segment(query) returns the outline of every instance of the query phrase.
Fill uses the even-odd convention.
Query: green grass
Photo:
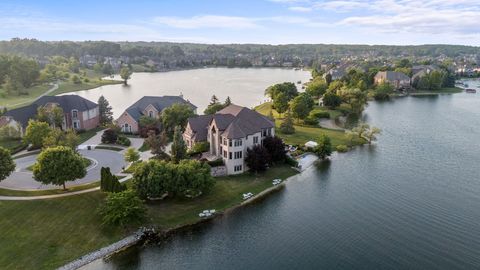
[[[138,151],[143,152],[150,150],[150,149],[149,145],[145,142],[144,141],[142,145],[138,150]]]
[[[444,94],[450,94],[463,92],[463,89],[461,88],[456,87],[453,87],[449,88],[442,88],[438,90],[434,90],[428,91],[430,90],[422,90],[411,93],[411,95],[425,95]]]
[[[89,193],[56,199],[28,201],[0,201],[0,216],[5,217],[0,220],[0,265],[6,269],[50,269],[58,267],[88,253],[117,241],[133,231],[133,227],[129,229],[106,227],[101,224],[101,217],[96,210],[102,203],[104,196],[101,192],[96,191]],[[272,186],[271,181],[276,178],[286,179],[298,172],[285,165],[270,168],[266,173],[255,175],[247,174],[217,178],[216,184],[211,192],[200,197],[191,199],[184,198],[168,199],[148,204],[148,219],[144,224],[153,224],[162,228],[170,228],[193,223],[199,220],[198,213],[205,209],[225,210],[242,202],[242,194],[248,192],[256,194]]]
[[[11,153],[14,153],[25,146],[24,142],[20,139],[8,139],[6,140],[0,140],[0,147],[6,148],[6,149],[10,150]]]
[[[98,145],[100,146],[96,146],[95,149],[111,150],[112,151],[121,151],[125,149],[123,148],[121,148],[113,146],[106,146]]]
[[[46,84],[42,84],[40,85],[36,85],[26,90],[30,93],[27,95],[7,95],[3,89],[0,89],[0,107],[6,107],[9,109],[11,109],[27,105],[34,101],[37,97],[44,93],[53,86]]]
[[[0,229],[2,233],[0,237],[0,264],[2,269],[53,269],[71,261],[87,253],[117,241],[126,235],[124,229],[118,227],[114,228],[102,226],[101,216],[96,211],[105,196],[100,191],[57,199],[26,201],[0,201],[0,215],[4,218],[0,219]]]
[[[273,110],[273,114],[276,119],[275,122],[277,131],[276,135],[280,137],[284,140],[285,144],[298,145],[304,145],[308,141],[317,141],[321,135],[326,135],[330,137],[334,148],[338,145],[348,145],[350,144],[349,140],[345,137],[345,132],[340,130],[335,130],[318,127],[306,126],[298,124],[294,124],[295,130],[295,134],[283,134],[279,131],[279,127],[283,119],[278,119],[279,115]],[[264,103],[255,108],[256,111],[260,113],[265,115],[269,115],[271,108],[271,103]],[[361,139],[355,139],[353,142],[354,145],[357,145],[365,143],[365,141]],[[331,116],[336,117],[341,115],[341,112],[334,110],[335,113],[331,112]],[[326,108],[318,107],[318,109],[324,109]]]
[[[81,144],[88,140],[94,136],[100,131],[104,128],[100,127],[98,127],[93,129],[84,131],[85,132],[78,133],[80,144]]]
[[[78,91],[87,90],[99,87],[105,85],[115,84],[119,84],[123,82],[111,80],[92,80],[89,82],[83,82],[80,84],[76,84],[70,81],[61,82],[58,89],[57,89],[50,94],[51,95],[56,95],[65,93]]]
[[[3,196],[32,196],[51,195],[67,193],[89,189],[97,187],[101,184],[99,181],[92,183],[70,187],[65,190],[61,189],[39,190],[32,191],[16,190],[4,189],[0,188],[0,195]]]
[[[198,213],[206,209],[214,209],[221,211],[236,205],[243,201],[242,194],[249,192],[256,194],[272,186],[272,180],[278,178],[285,179],[297,173],[298,172],[285,165],[270,168],[267,172],[256,176],[249,173],[236,176],[230,176],[217,178],[216,185],[210,193],[193,199],[184,198],[170,199],[163,201],[149,203],[148,209],[151,223],[164,228],[169,228],[185,224],[190,224],[199,220]]]

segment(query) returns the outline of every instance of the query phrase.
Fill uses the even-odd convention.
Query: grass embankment
[[[276,135],[282,138],[286,144],[297,145],[304,145],[308,141],[317,141],[321,135],[326,135],[330,137],[334,148],[338,145],[349,145],[350,143],[346,136],[344,131],[339,130],[335,130],[312,126],[308,126],[296,123],[294,124],[295,130],[295,134],[282,134],[279,129],[279,127],[283,120],[273,109],[272,111],[272,106],[270,102],[267,102],[256,107],[255,110],[260,113],[267,116],[272,112],[275,119],[276,129]],[[316,106],[315,110],[322,111],[329,111],[331,120],[343,114],[339,111],[335,110],[331,110],[321,107]],[[365,143],[365,141],[361,139],[354,139],[352,143],[355,145],[359,145]]]
[[[71,192],[84,190],[94,188],[99,186],[100,182],[99,181],[88,184],[75,186],[67,188],[66,190],[61,189],[41,190],[29,191],[4,189],[0,188],[0,195],[3,196],[34,196],[51,195],[69,193]]]
[[[12,109],[18,107],[25,106],[34,101],[38,97],[44,93],[52,87],[52,85],[46,84],[36,85],[31,87],[27,89],[28,93],[27,95],[7,95],[3,89],[0,89],[0,107],[7,107],[8,109]]]
[[[443,88],[436,90],[420,90],[412,93],[410,94],[414,96],[417,95],[430,95],[443,94],[447,94],[460,93],[464,91],[462,88],[454,87],[450,87],[452,88]]]
[[[132,232],[135,228],[126,229],[106,227],[101,225],[101,217],[96,210],[101,204],[104,196],[100,191],[50,200],[30,201],[0,201],[0,216],[5,217],[0,220],[0,265],[7,269],[50,269],[58,267],[88,253],[119,240]],[[272,186],[271,181],[276,178],[284,179],[297,173],[288,166],[284,165],[272,168],[265,173],[256,176],[247,174],[217,178],[216,185],[210,193],[193,199],[168,199],[147,204],[148,210],[148,219],[145,224],[155,225],[165,229],[193,223],[200,220],[198,213],[205,209],[215,209],[219,211],[237,205],[242,202],[242,194],[248,192],[256,194]]]
[[[70,78],[65,80],[59,81],[59,88],[48,94],[52,96],[68,92],[72,92],[86,90],[106,85],[123,83],[121,81],[115,80],[101,79],[107,75],[94,72],[93,70],[86,69],[82,69],[79,74],[69,73]],[[41,95],[48,91],[53,86],[47,83],[36,85],[24,90],[29,94],[25,95],[7,95],[3,89],[0,89],[0,107],[6,107],[11,109],[28,105],[38,98]],[[82,78],[81,82],[76,84],[71,79],[74,75]]]

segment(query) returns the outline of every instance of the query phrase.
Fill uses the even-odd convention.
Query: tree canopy
[[[65,182],[72,181],[82,178],[86,175],[86,166],[82,156],[72,150],[71,148],[62,146],[56,146],[58,147],[48,148],[42,151],[39,155],[36,162],[33,167],[33,175],[35,180],[45,184],[62,185],[65,190]]]
[[[16,165],[11,156],[10,151],[2,147],[0,147],[0,181],[1,181],[7,178],[15,169]]]
[[[166,135],[172,136],[176,126],[180,126],[183,131],[187,123],[188,118],[194,116],[193,109],[189,105],[176,103],[162,111],[161,118],[164,130],[168,134]]]

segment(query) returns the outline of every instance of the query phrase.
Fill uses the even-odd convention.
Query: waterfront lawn
[[[96,210],[103,200],[105,195],[100,192],[89,193],[62,198],[46,200],[20,201],[0,201],[0,232],[0,264],[3,269],[53,269],[80,257],[90,252],[110,244],[121,239],[126,234],[123,228],[104,227],[101,223],[101,217]]]
[[[100,186],[100,182],[99,181],[91,183],[82,185],[80,185],[71,187],[67,187],[66,191],[61,188],[57,189],[45,190],[37,190],[31,191],[17,190],[13,190],[0,188],[0,196],[34,196],[51,195],[67,193],[89,189],[94,188]]]
[[[76,84],[71,81],[66,81],[62,82],[59,84],[59,88],[52,92],[50,95],[56,95],[70,92],[74,92],[78,91],[87,90],[99,87],[105,85],[115,84],[119,84],[123,82],[119,81],[113,80],[100,80],[96,79],[98,80],[91,80],[88,82],[83,82],[79,84]],[[93,101],[96,102],[96,100]]]
[[[304,145],[308,141],[317,141],[321,135],[326,135],[330,137],[332,142],[333,147],[336,147],[338,145],[349,145],[350,143],[346,137],[344,131],[339,130],[335,130],[318,127],[302,125],[296,123],[294,124],[295,130],[295,134],[283,134],[279,131],[279,127],[283,120],[279,116],[275,111],[271,109],[271,102],[266,103],[262,104],[255,108],[256,111],[264,115],[269,115],[271,110],[275,119],[276,129],[277,130],[276,135],[284,140],[285,144],[296,145]],[[343,114],[337,110],[329,110],[323,107],[317,107],[318,110],[324,110],[329,112],[331,118],[335,118]],[[361,139],[355,139],[352,143],[355,145],[365,144],[365,140]]]
[[[255,175],[248,173],[235,176],[229,176],[216,178],[216,184],[210,193],[193,199],[184,198],[168,199],[161,201],[148,203],[150,222],[162,228],[169,228],[181,225],[190,224],[199,220],[198,213],[206,209],[214,209],[221,211],[238,204],[243,201],[242,196],[243,193],[251,192],[257,194],[266,189],[272,186],[272,180],[278,178],[284,180],[289,177],[298,173],[287,165],[282,165],[271,168],[262,174]]]
[[[98,191],[56,199],[25,201],[0,201],[0,229],[2,233],[0,237],[0,265],[7,269],[53,269],[93,251],[119,240],[132,232],[134,228],[111,227],[102,225],[102,219],[97,210],[102,203],[105,195]],[[242,194],[248,192],[257,194],[272,186],[271,181],[276,178],[285,179],[297,173],[287,165],[282,165],[271,168],[263,174],[253,175],[248,173],[240,175],[217,178],[216,184],[210,193],[193,199],[182,198],[168,199],[147,204],[148,208],[148,224],[155,225],[165,229],[193,223],[199,220],[198,213],[205,209],[216,209],[220,211],[238,204],[242,202]]]
[[[45,92],[53,86],[46,84],[41,84],[33,86],[27,90],[29,94],[27,95],[7,95],[4,90],[0,88],[0,107],[7,107],[7,109],[11,109],[27,105],[37,98],[39,96]]]
[[[450,88],[443,88],[436,90],[430,90],[432,91],[426,90],[422,90],[411,93],[411,95],[425,95],[444,94],[448,94],[459,93],[463,92],[463,89],[461,88],[456,87],[452,87]]]

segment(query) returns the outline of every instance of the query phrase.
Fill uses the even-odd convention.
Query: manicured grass
[[[105,196],[100,191],[85,194],[56,199],[27,201],[0,201],[0,227],[1,234],[0,239],[0,264],[2,269],[54,269],[92,251],[117,241],[126,235],[123,228],[106,227],[102,225],[101,217],[96,210]]]
[[[438,90],[426,91],[428,90],[422,90],[411,93],[411,95],[425,95],[442,94],[446,94],[459,93],[464,91],[462,88],[454,87],[450,88],[442,88]]]
[[[107,227],[101,224],[101,217],[96,210],[101,205],[105,195],[98,191],[90,193],[49,200],[23,201],[0,201],[0,216],[5,217],[0,220],[0,265],[7,269],[50,269],[58,267],[88,253],[117,241],[134,230],[134,225],[129,229]],[[199,220],[198,213],[205,209],[225,210],[242,202],[242,194],[248,192],[256,194],[272,186],[271,181],[276,178],[285,179],[297,173],[287,165],[272,167],[265,173],[257,175],[247,174],[217,178],[216,185],[210,193],[193,199],[179,198],[147,203],[149,217],[145,224],[155,225],[164,228],[171,228],[192,223]]]
[[[46,84],[42,84],[40,85],[36,85],[26,90],[30,93],[27,95],[7,95],[3,89],[0,89],[0,107],[6,107],[9,109],[11,109],[27,105],[34,101],[37,97],[44,93],[53,86]]]
[[[25,145],[24,142],[20,139],[10,139],[6,140],[0,140],[0,147],[2,147],[8,149],[12,154],[26,146]]]
[[[105,145],[106,146],[100,145],[98,146],[96,146],[95,149],[111,150],[112,151],[121,151],[125,149],[123,148],[113,146],[109,146]]]
[[[51,95],[56,95],[65,93],[78,91],[87,90],[99,87],[105,85],[115,84],[119,84],[123,82],[111,80],[92,80],[89,82],[83,82],[79,84],[76,84],[70,81],[61,82],[58,89],[57,89],[50,94]]]
[[[100,131],[104,128],[102,127],[98,127],[96,128],[79,133],[78,134],[80,140],[80,144],[81,144],[88,140],[94,136]]]
[[[148,144],[144,142],[140,148],[139,147],[138,151],[143,152],[150,150],[150,148]]]
[[[350,143],[346,137],[344,131],[327,129],[326,128],[307,126],[296,124],[294,125],[295,129],[295,134],[282,134],[279,130],[280,125],[283,120],[278,118],[278,114],[273,110],[273,114],[276,119],[275,121],[276,127],[276,135],[280,137],[284,140],[285,144],[298,145],[304,145],[308,141],[317,141],[321,135],[326,135],[330,137],[333,145],[335,147],[338,145],[349,145]],[[271,108],[271,103],[264,103],[255,108],[256,111],[260,113],[269,116]],[[342,113],[336,110],[331,112],[331,118],[338,117]],[[361,139],[355,139],[352,143],[356,145],[365,143],[365,141]],[[319,107],[317,108],[321,110],[327,108]]]
[[[284,180],[298,172],[285,165],[272,167],[263,174],[255,175],[248,173],[236,176],[230,176],[217,178],[216,185],[210,193],[193,199],[184,198],[168,199],[163,201],[151,202],[148,205],[150,220],[151,223],[164,228],[168,228],[180,225],[193,223],[199,220],[198,213],[206,209],[214,209],[221,211],[238,204],[243,201],[242,194],[249,192],[256,194],[272,186],[272,180],[278,178]]]
[[[0,187],[0,195],[3,196],[33,196],[50,195],[68,193],[75,191],[77,191],[89,189],[97,187],[100,185],[99,181],[88,184],[75,186],[67,188],[67,190],[60,189],[44,190],[27,191],[19,190],[1,189]]]

